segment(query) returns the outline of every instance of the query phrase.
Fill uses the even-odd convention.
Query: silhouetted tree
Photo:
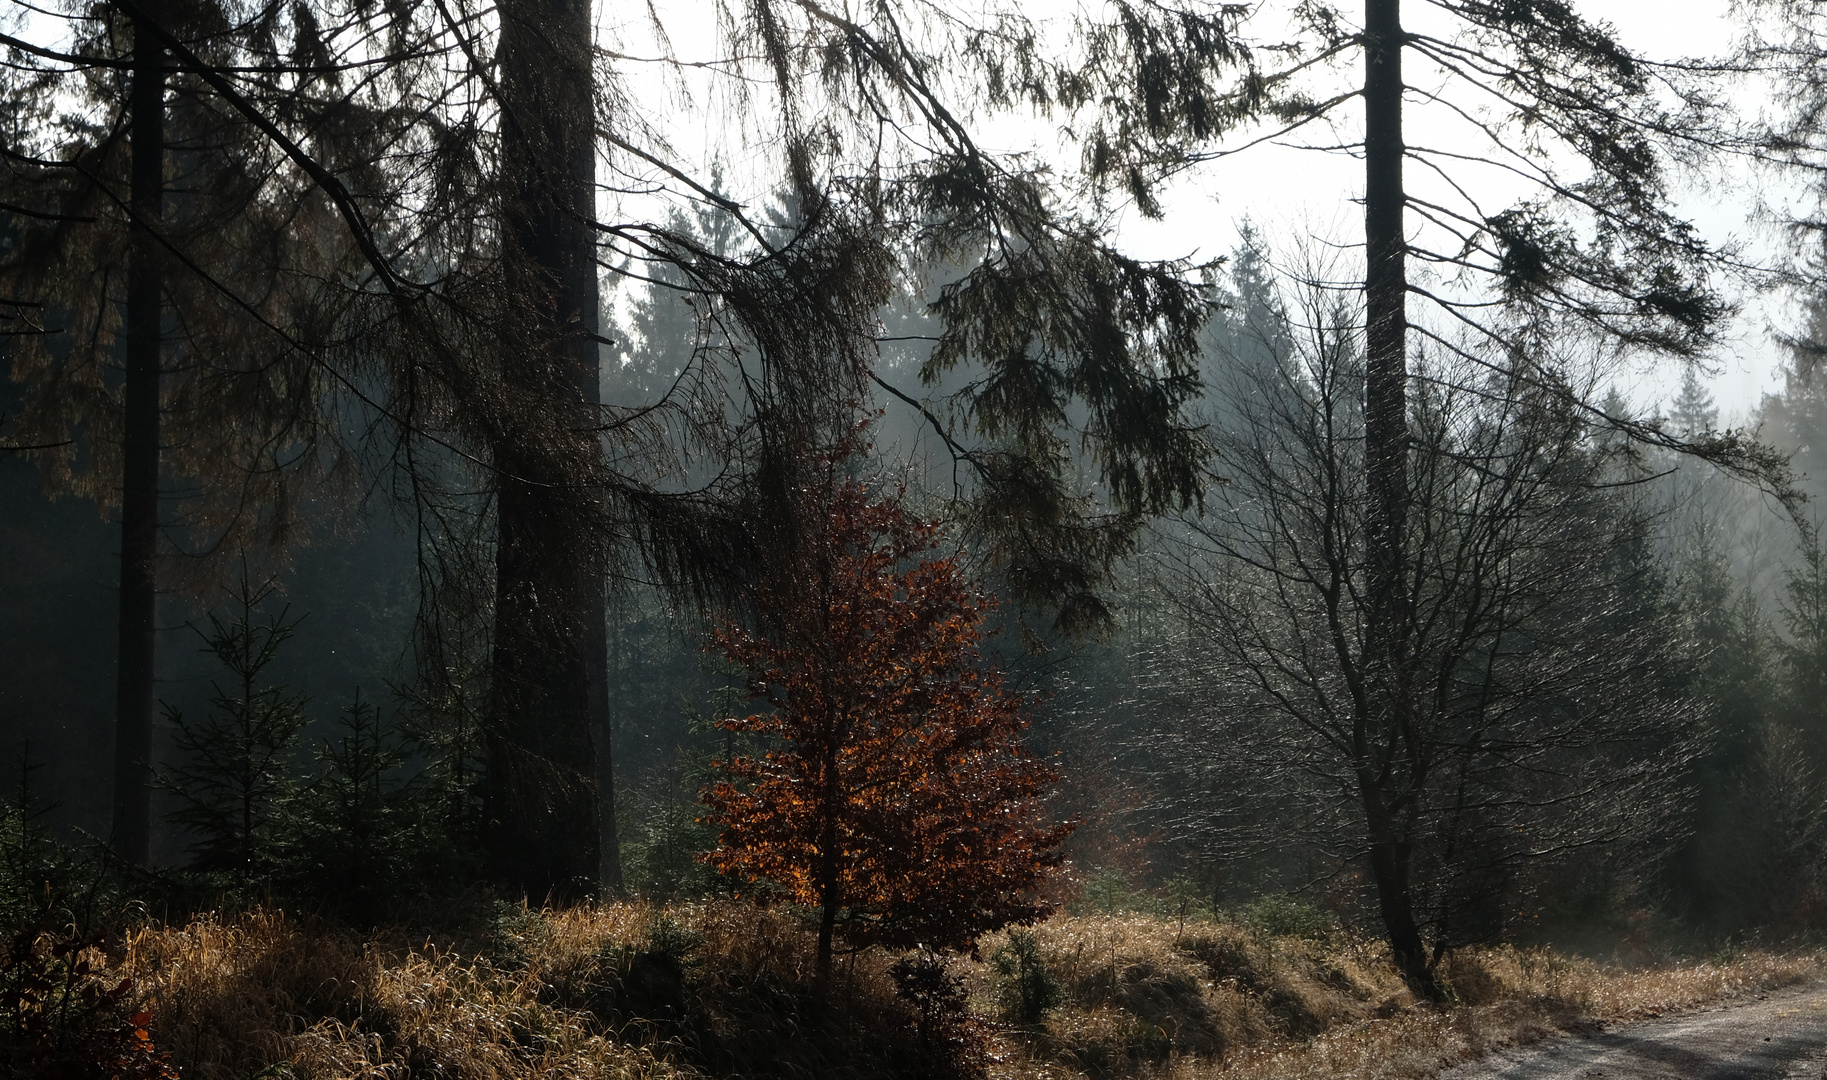
[[[1709,283],[1725,261],[1670,209],[1668,167],[1672,161],[1718,148],[1727,136],[1710,122],[1711,96],[1686,81],[1693,70],[1640,60],[1600,24],[1560,0],[1448,0],[1430,5],[1444,32],[1416,32],[1403,24],[1401,0],[1365,0],[1357,27],[1330,5],[1293,5],[1296,40],[1253,53],[1240,25],[1193,6],[1178,8],[1189,40],[1162,39],[1164,53],[1195,56],[1224,47],[1250,57],[1244,77],[1218,87],[1167,62],[1138,69],[1150,108],[1106,111],[1117,120],[1094,128],[1090,143],[1153,147],[1158,174],[1134,167],[1137,154],[1114,155],[1105,182],[1131,188],[1311,125],[1350,124],[1322,147],[1359,156],[1363,166],[1364,266],[1342,277],[1362,288],[1363,373],[1361,483],[1354,491],[1364,502],[1361,581],[1367,653],[1356,676],[1365,739],[1403,753],[1426,742],[1417,736],[1428,685],[1410,589],[1426,557],[1409,553],[1410,451],[1418,421],[1417,340],[1439,353],[1461,355],[1472,372],[1499,355],[1540,353],[1546,344],[1583,338],[1608,348],[1692,357],[1706,350],[1730,308]],[[1374,784],[1360,792],[1368,857],[1393,955],[1418,992],[1436,994],[1409,889],[1411,848],[1399,837],[1402,811]],[[1587,382],[1561,379],[1513,362],[1506,376],[1636,440],[1699,455],[1778,488],[1786,483],[1781,459],[1732,432],[1684,440],[1654,424],[1604,412]],[[1426,111],[1441,120],[1439,142],[1411,141],[1410,114]],[[1328,80],[1350,57],[1361,57],[1361,75]],[[1507,208],[1488,204],[1492,189],[1521,192]],[[1280,71],[1262,68],[1262,56],[1292,57]]]
[[[1646,516],[1611,491],[1629,457],[1624,447],[1606,444],[1569,400],[1560,368],[1521,353],[1493,354],[1476,366],[1452,354],[1415,363],[1426,391],[1412,398],[1404,481],[1405,706],[1399,726],[1381,723],[1374,701],[1384,649],[1368,550],[1378,510],[1365,491],[1368,423],[1360,315],[1340,294],[1316,286],[1288,316],[1301,333],[1293,353],[1276,371],[1238,372],[1238,424],[1216,436],[1226,481],[1168,549],[1171,594],[1184,609],[1183,635],[1159,675],[1169,717],[1169,760],[1200,783],[1187,815],[1221,852],[1238,855],[1303,843],[1327,866],[1369,856],[1376,899],[1387,928],[1413,934],[1397,960],[1419,989],[1434,987],[1433,968],[1449,945],[1496,936],[1542,868],[1603,849],[1613,860],[1661,850],[1685,807],[1684,776],[1699,745],[1693,709],[1672,675],[1687,663],[1644,557]]]
[[[292,753],[308,720],[303,696],[271,678],[270,668],[297,625],[284,606],[261,617],[259,610],[274,598],[273,583],[255,583],[244,573],[229,595],[232,613],[228,619],[212,614],[209,629],[201,632],[206,650],[222,667],[224,679],[212,683],[208,715],[195,719],[167,706],[166,721],[173,726],[177,761],[161,770],[161,782],[179,801],[172,819],[189,833],[190,869],[228,872],[243,886],[267,883],[277,866],[290,801],[299,785]]]

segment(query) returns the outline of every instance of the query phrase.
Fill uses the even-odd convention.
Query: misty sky
[[[1237,223],[1248,218],[1278,246],[1292,246],[1304,237],[1324,243],[1350,243],[1362,225],[1354,198],[1362,186],[1358,163],[1343,154],[1265,145],[1201,168],[1165,192],[1166,219],[1148,222],[1132,212],[1118,218],[1120,236],[1135,253],[1152,257],[1221,255],[1235,246]],[[1652,59],[1715,54],[1728,48],[1741,31],[1729,18],[1729,0],[1575,0],[1580,12],[1615,24],[1625,45]],[[767,142],[697,112],[707,106],[715,116],[720,92],[703,82],[660,75],[656,66],[621,63],[636,108],[695,118],[673,134],[673,145],[688,157],[717,158],[738,174],[744,158],[768,156]],[[1768,331],[1793,327],[1796,317],[1790,297],[1741,297],[1745,311],[1716,358],[1710,386],[1728,421],[1743,416],[1776,384],[1780,357]],[[646,19],[649,9],[658,13],[677,56],[689,60],[714,56],[716,37],[709,0],[655,0],[654,8],[599,4],[599,44],[640,55],[658,52]],[[1753,212],[1759,198],[1780,205],[1794,195],[1756,183],[1749,175],[1726,175],[1684,194],[1681,208],[1713,242],[1740,240],[1762,255],[1776,254],[1781,238]],[[1061,151],[1050,123],[997,121],[986,125],[985,143],[1057,155]],[[1666,398],[1680,371],[1666,366],[1618,373],[1619,386],[1643,407]],[[1415,108],[1408,122],[1410,139],[1478,153],[1477,139]],[[1030,0],[1022,9],[1031,17],[1063,24],[1079,0]],[[56,37],[51,22],[14,0],[6,5],[30,37]],[[1493,211],[1507,203],[1502,173],[1468,177]],[[1403,17],[1408,28],[1425,33],[1440,15],[1424,0],[1408,0]],[[1429,89],[1428,75],[1411,62],[1407,77],[1421,90]],[[1760,109],[1764,94],[1748,87],[1741,95],[1747,110]],[[1332,142],[1327,131],[1310,129],[1291,141]],[[1338,134],[1347,137],[1355,116],[1345,111]],[[1265,20],[1256,36],[1273,36]],[[1427,181],[1411,167],[1411,184]],[[1286,5],[1269,0],[1265,13]]]
[[[1361,228],[1361,212],[1353,199],[1361,189],[1361,166],[1345,154],[1282,146],[1261,146],[1199,169],[1171,187],[1165,195],[1166,219],[1151,222],[1130,211],[1119,218],[1120,236],[1135,253],[1152,257],[1223,255],[1235,246],[1239,221],[1250,219],[1276,246],[1349,244]],[[1625,45],[1650,60],[1715,55],[1729,48],[1743,31],[1729,18],[1729,0],[1670,3],[1651,0],[1574,0],[1582,14],[1613,23]],[[1778,382],[1779,355],[1769,331],[1795,325],[1794,303],[1787,296],[1741,296],[1744,313],[1727,335],[1708,382],[1727,423],[1743,418]],[[1757,255],[1774,257],[1782,246],[1780,236],[1754,213],[1759,198],[1780,205],[1793,197],[1741,173],[1718,176],[1682,194],[1680,209],[1715,243],[1741,242]],[[657,10],[680,57],[705,56],[716,46],[702,0],[660,2]],[[1032,150],[1057,160],[1062,150],[1048,123],[992,120],[977,128],[986,145]],[[1483,137],[1419,106],[1407,119],[1410,144],[1423,143],[1484,155]],[[1670,396],[1682,373],[1676,365],[1628,368],[1615,374],[1618,387],[1643,408],[1653,408]],[[1528,192],[1509,175],[1493,170],[1465,176],[1489,212]],[[699,129],[705,152],[729,163],[763,150],[713,123]],[[604,39],[626,41],[643,36],[645,14],[605,6],[600,26]],[[1404,25],[1414,31],[1450,33],[1444,16],[1423,0],[1404,4]],[[1063,25],[1080,0],[1031,0],[1022,7],[1027,16]],[[1350,137],[1356,114],[1344,110],[1337,132],[1309,128],[1289,142],[1324,143]],[[1465,94],[1411,60],[1405,76],[1421,91],[1437,88],[1464,99]],[[1287,6],[1284,0],[1267,0],[1253,34],[1261,39],[1273,36],[1272,13]],[[1345,69],[1320,76],[1315,89],[1333,88],[1356,72],[1355,56]],[[1748,87],[1738,93],[1748,111],[1761,109],[1765,92]],[[1411,165],[1410,181],[1423,196],[1430,177]],[[1349,16],[1358,6],[1349,1],[1342,6]],[[657,96],[639,92],[646,104]]]

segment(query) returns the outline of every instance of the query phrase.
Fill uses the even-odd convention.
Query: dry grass
[[[1821,974],[1821,956],[1754,954],[1721,964],[1686,964],[1632,972],[1612,969],[1543,952],[1506,949],[1470,950],[1452,959],[1448,974],[1458,984],[1478,987],[1472,1001],[1451,1009],[1407,1009],[1392,1016],[1344,1026],[1303,1044],[1260,1046],[1226,1061],[1221,1069],[1198,1068],[1199,1075],[1249,1080],[1275,1078],[1406,1080],[1427,1076],[1499,1048],[1598,1023],[1646,1018],[1799,982]],[[1187,1075],[1193,1062],[1178,1062],[1166,1073]]]
[[[469,1080],[545,1077],[693,1080],[698,1077],[916,1078],[924,1072],[905,1005],[895,999],[885,957],[863,956],[843,964],[841,992],[827,1009],[813,1002],[811,935],[791,918],[729,903],[651,907],[625,904],[507,916],[493,938],[467,946],[370,942],[264,911],[145,929],[133,936],[119,968],[135,977],[155,1015],[154,1036],[192,1080],[288,1076],[304,1080],[438,1076]],[[1675,963],[1629,971],[1528,949],[1467,950],[1450,958],[1442,970],[1461,1002],[1445,1010],[1414,1005],[1377,944],[1337,934],[1318,940],[1270,936],[1228,923],[1131,916],[1060,918],[1034,932],[1041,954],[1065,997],[1037,1028],[1002,1027],[991,1035],[991,1080],[1232,1077],[1416,1078],[1487,1050],[1582,1024],[1655,1015],[1811,977],[1822,969],[1818,955],[1749,954],[1723,963]],[[994,996],[988,966],[959,961],[978,1009],[989,1012]]]
[[[1747,954],[1722,963],[1667,963],[1628,970],[1539,950],[1503,948],[1462,950],[1443,963],[1442,975],[1459,1000],[1446,1008],[1417,1005],[1390,965],[1383,944],[1336,934],[1321,940],[1267,937],[1225,922],[1182,923],[1137,915],[1059,920],[1036,933],[1050,967],[1065,985],[1069,1001],[1036,1031],[1004,1031],[999,1037],[995,1080],[1059,1080],[1080,1075],[1162,1080],[1283,1078],[1413,1080],[1497,1048],[1588,1025],[1654,1016],[1804,980],[1823,973],[1819,954]]]
[[[475,1080],[545,1077],[663,1080],[693,1075],[891,1076],[917,1056],[908,1053],[909,1025],[879,957],[846,966],[843,1009],[820,1009],[812,999],[812,942],[791,920],[739,905],[688,905],[663,909],[625,904],[509,916],[493,940],[471,949],[362,942],[345,932],[294,923],[276,912],[200,917],[181,927],[149,927],[130,937],[120,973],[135,978],[153,1017],[154,1036],[189,1080],[242,1080],[256,1076],[287,1076],[302,1080],[419,1076]]]
[[[276,913],[255,912],[228,919],[205,916],[179,928],[150,928],[131,939],[126,970],[137,978],[154,1013],[156,1037],[189,1079],[240,1080],[254,1075],[292,1075],[300,1080],[433,1074],[468,1080],[539,1076],[630,1079],[667,1076],[673,1071],[648,1049],[609,1037],[587,1015],[546,1001],[545,972],[537,963],[505,971],[480,958],[464,958],[435,948],[391,950],[322,928],[302,928]]]

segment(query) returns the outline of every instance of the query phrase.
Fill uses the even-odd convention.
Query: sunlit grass
[[[549,1077],[685,1080],[699,1076],[920,1076],[906,1008],[894,996],[885,956],[866,954],[840,962],[839,992],[823,1007],[812,996],[814,953],[808,928],[791,916],[728,902],[666,906],[618,904],[550,912],[508,912],[491,933],[468,942],[371,940],[262,911],[141,929],[118,964],[155,1014],[154,1035],[187,1077],[203,1080],[444,1076],[466,1080]],[[1420,1077],[1490,1049],[1582,1024],[1646,1017],[1801,981],[1823,970],[1818,954],[1747,953],[1716,961],[1616,967],[1535,949],[1462,950],[1442,966],[1458,1001],[1442,1009],[1414,1004],[1378,943],[1342,932],[1281,938],[1225,920],[1105,915],[1059,918],[1033,931],[1040,955],[1061,989],[1061,1003],[1034,1025],[990,1025],[989,1070],[994,1080],[1066,1080],[1073,1077]],[[957,961],[979,1012],[996,1010],[990,964]],[[1000,936],[983,943],[986,958],[1005,943]]]

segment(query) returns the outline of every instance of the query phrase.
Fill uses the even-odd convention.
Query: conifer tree
[[[1675,435],[1686,440],[1701,440],[1718,428],[1718,410],[1711,395],[1699,381],[1696,364],[1688,363],[1683,366],[1683,379],[1679,391],[1670,408],[1669,422]]]
[[[190,836],[191,869],[227,872],[243,887],[268,881],[277,866],[289,804],[297,789],[292,753],[308,720],[304,696],[272,680],[269,669],[298,624],[283,606],[260,616],[277,591],[271,581],[255,584],[245,571],[230,595],[232,614],[227,619],[211,613],[209,629],[201,632],[206,650],[223,668],[224,679],[211,683],[210,712],[196,719],[168,706],[164,717],[173,728],[177,760],[162,771],[161,783],[180,803],[172,817]]]
[[[1827,546],[1823,544],[1817,527],[1806,531],[1797,546],[1795,562],[1787,569],[1783,595],[1778,604],[1788,636],[1779,646],[1783,674],[1782,695],[1789,723],[1799,731],[1815,753],[1827,761]]]
[[[791,447],[824,441],[874,387],[912,404],[912,395],[874,379],[878,317],[896,279],[939,264],[957,269],[930,300],[940,328],[926,373],[978,368],[952,409],[922,410],[970,478],[961,506],[1021,601],[1050,607],[1069,630],[1108,621],[1099,591],[1149,513],[1197,499],[1202,449],[1183,408],[1198,388],[1193,359],[1210,296],[1187,262],[1131,259],[1108,242],[1102,211],[1078,211],[1045,167],[979,145],[960,98],[994,111],[1086,101],[1135,88],[1046,53],[1018,13],[998,11],[982,25],[879,8],[845,16],[813,5],[761,3],[720,42],[721,60],[690,68],[741,86],[742,123],[770,130],[760,184],[786,192],[786,212],[769,219],[714,189],[715,171],[679,155],[657,112],[604,112],[633,56],[595,49],[588,5],[556,0],[375,6],[329,0],[272,11],[233,33],[198,38],[156,19],[172,77],[234,121],[283,191],[238,221],[281,226],[257,235],[325,241],[326,256],[297,277],[323,286],[327,317],[300,320],[261,290],[271,275],[181,242],[184,268],[283,342],[284,402],[339,407],[334,425],[294,410],[302,429],[236,426],[271,457],[394,469],[439,588],[455,580],[491,622],[484,837],[496,877],[531,894],[581,894],[602,869],[593,786],[602,708],[600,593],[607,564],[635,560],[698,601],[740,596],[760,556],[750,523],[794,468]],[[598,269],[654,281],[670,266],[708,344],[659,398],[596,403]],[[649,213],[652,204],[712,206],[743,242],[715,252]],[[1181,68],[1204,74],[1238,59],[1221,49]],[[1081,491],[1075,441],[1097,474],[1096,492]],[[672,417],[683,417],[684,448],[658,446]],[[919,132],[879,122],[884,110],[918,119]],[[619,208],[616,196],[633,188],[643,203]],[[250,470],[264,485],[286,470]],[[687,69],[663,46],[662,66]],[[49,62],[59,51],[24,42]]]
[[[197,76],[198,62],[234,66],[255,51],[247,26],[229,28],[224,10],[206,0],[101,5],[91,18],[71,20],[68,47],[52,50],[18,40],[6,85],[17,115],[0,176],[12,242],[0,262],[5,291],[24,300],[31,326],[11,343],[11,377],[24,386],[23,405],[8,436],[31,447],[51,495],[78,494],[119,513],[121,531],[112,843],[130,862],[145,863],[150,835],[157,595],[173,591],[206,597],[238,554],[295,541],[294,501],[330,491],[321,481],[343,461],[323,445],[318,376],[307,341],[323,339],[339,308],[322,286],[348,248],[319,232],[323,214],[269,158],[261,141]],[[281,64],[241,64],[277,73]]]
[[[1446,0],[1429,5],[1444,30],[1420,32],[1404,24],[1402,0],[1364,0],[1357,26],[1331,5],[1291,5],[1299,42],[1253,52],[1240,22],[1218,22],[1205,36],[1250,57],[1247,75],[1222,86],[1178,75],[1171,65],[1137,68],[1135,78],[1151,92],[1148,109],[1106,110],[1088,143],[1151,148],[1163,175],[1316,125],[1336,122],[1349,133],[1322,145],[1357,156],[1362,168],[1363,263],[1347,277],[1362,287],[1364,451],[1355,484],[1364,509],[1362,655],[1350,661],[1361,677],[1363,716],[1345,756],[1361,766],[1364,850],[1394,958],[1418,993],[1438,995],[1416,913],[1410,792],[1427,770],[1417,733],[1426,694],[1411,585],[1424,555],[1411,549],[1411,448],[1422,386],[1413,379],[1422,349],[1463,357],[1472,371],[1494,363],[1528,388],[1635,440],[1693,453],[1788,492],[1781,459],[1734,432],[1683,439],[1654,424],[1607,412],[1586,393],[1592,380],[1569,376],[1550,358],[1555,344],[1583,340],[1595,348],[1693,358],[1708,349],[1730,308],[1711,283],[1723,263],[1669,202],[1670,163],[1709,148],[1709,96],[1685,82],[1683,68],[1643,61],[1611,31],[1562,0]],[[1152,174],[1134,166],[1138,153],[1109,155],[1108,185],[1146,188]],[[1431,111],[1451,130],[1436,143],[1411,138],[1413,113]],[[1524,192],[1506,207],[1486,203],[1486,176]],[[1259,57],[1293,55],[1285,70],[1264,70]],[[1177,9],[1190,26],[1207,13],[1188,5]],[[1342,74],[1346,60],[1356,60],[1359,74]]]

